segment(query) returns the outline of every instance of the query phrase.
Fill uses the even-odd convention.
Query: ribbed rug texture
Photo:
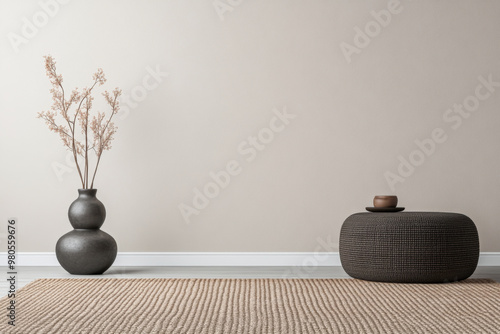
[[[500,333],[500,284],[487,279],[475,279],[445,284],[402,284],[370,282],[352,279],[39,279],[19,290],[16,297],[16,328],[7,325],[7,316],[1,316],[0,333],[61,333],[76,334],[80,333],[119,334],[176,333],[210,334],[219,333],[364,333],[401,333],[408,334],[419,333],[460,334]],[[5,296],[0,301],[5,314],[8,300]]]

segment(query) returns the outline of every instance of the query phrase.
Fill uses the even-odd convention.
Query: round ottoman
[[[473,273],[477,265],[479,256],[479,240],[476,227],[472,220],[464,215],[455,213],[419,212],[368,213],[355,213],[345,220],[341,229],[339,246],[341,263],[344,269],[351,277],[373,281],[405,283],[439,283],[455,281],[465,279]]]

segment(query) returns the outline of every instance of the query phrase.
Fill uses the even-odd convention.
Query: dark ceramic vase
[[[56,244],[56,255],[59,262],[63,268],[71,274],[78,275],[91,275],[104,273],[114,263],[117,253],[117,245],[114,238],[100,229],[106,217],[106,211],[104,205],[96,197],[97,189],[78,189],[79,196],[70,206],[68,213],[69,220],[74,229],[61,237]]]

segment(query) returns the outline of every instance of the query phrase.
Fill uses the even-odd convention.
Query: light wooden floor
[[[341,267],[320,267],[312,268],[308,271],[301,267],[113,267],[102,275],[82,276],[77,276],[71,275],[66,272],[60,267],[24,267],[18,268],[17,281],[17,290],[30,282],[40,278],[350,278]],[[500,267],[478,267],[471,278],[489,278],[500,282]],[[7,280],[0,280],[0,295],[4,297],[7,293]],[[6,268],[3,268],[6,274]]]

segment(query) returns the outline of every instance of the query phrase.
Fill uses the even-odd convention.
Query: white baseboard
[[[239,252],[235,253],[225,252],[119,252],[113,266],[303,266],[341,266],[339,253],[329,253],[323,252],[319,253],[283,252]],[[19,266],[60,266],[54,252],[19,252],[17,255],[17,261]],[[0,253],[0,258],[3,258],[2,262],[6,264],[6,253]]]
[[[308,267],[323,266],[341,266],[339,252],[238,252],[234,253],[226,252],[119,252],[113,266],[304,266]],[[18,252],[16,261],[18,266],[59,266],[54,252]],[[500,252],[484,252],[480,254],[478,266],[500,266]],[[3,251],[0,255],[0,266],[5,266],[7,263],[7,254]]]
[[[481,252],[480,254],[478,266],[500,266],[500,252]]]

